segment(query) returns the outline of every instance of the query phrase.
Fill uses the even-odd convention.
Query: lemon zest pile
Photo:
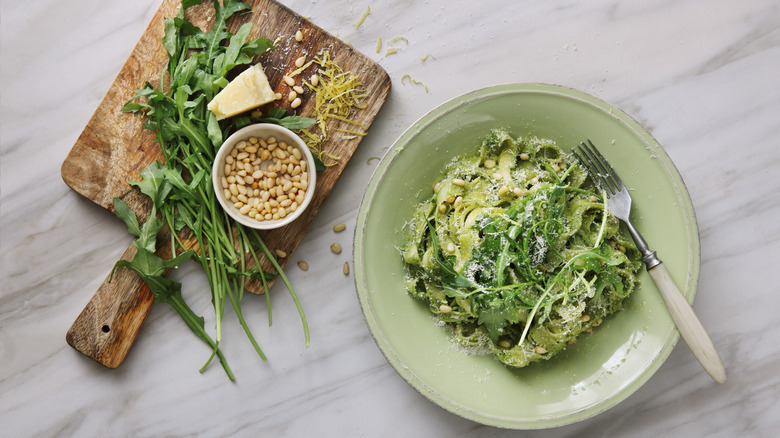
[[[355,110],[365,108],[363,100],[367,95],[363,90],[363,85],[358,76],[348,72],[344,72],[338,64],[331,57],[329,51],[324,51],[321,56],[315,57],[313,62],[319,66],[318,71],[319,80],[316,86],[306,82],[306,85],[316,93],[314,113],[315,125],[311,128],[301,131],[302,136],[312,152],[318,156],[326,166],[336,165],[340,158],[321,149],[322,144],[332,137],[327,127],[327,121],[333,119],[353,125],[354,129],[337,128],[332,131],[349,134],[345,139],[353,138],[366,135],[366,126],[349,118]],[[325,158],[329,159],[330,163],[326,163]],[[315,128],[320,132],[313,132]]]

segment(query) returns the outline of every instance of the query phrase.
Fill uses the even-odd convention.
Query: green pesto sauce
[[[533,138],[513,138],[506,130],[498,129],[490,132],[474,153],[455,158],[444,169],[431,197],[418,205],[409,222],[407,244],[402,248],[408,294],[428,305],[431,312],[451,329],[454,341],[461,345],[478,349],[486,347],[502,362],[513,367],[523,367],[536,360],[548,359],[574,341],[582,332],[589,332],[607,316],[621,309],[624,301],[635,288],[641,257],[632,240],[619,231],[619,221],[608,212],[605,201],[582,168],[567,157],[554,142]]]

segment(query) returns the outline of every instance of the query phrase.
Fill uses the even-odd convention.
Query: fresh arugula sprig
[[[219,358],[229,377],[234,378],[218,347],[222,339],[222,319],[228,301],[252,345],[262,360],[267,359],[250,330],[242,312],[241,301],[247,279],[259,279],[264,287],[271,324],[269,281],[278,276],[287,287],[301,317],[306,347],[310,340],[308,325],[299,299],[281,268],[256,231],[235,223],[219,205],[212,184],[211,168],[216,152],[226,137],[253,119],[242,117],[218,121],[206,105],[228,82],[227,75],[237,66],[252,63],[252,58],[274,48],[270,40],[262,38],[247,41],[252,23],[243,24],[234,35],[228,31],[227,22],[235,14],[251,8],[236,0],[213,1],[214,15],[212,31],[206,32],[185,19],[185,10],[201,1],[184,0],[177,16],[165,18],[162,44],[169,56],[157,89],[148,81],[122,109],[126,113],[142,113],[145,117],[144,128],[154,132],[165,162],[154,162],[143,172],[141,181],[131,183],[152,199],[152,212],[139,229],[136,215],[120,200],[115,201],[115,209],[138,239],[136,246],[142,248],[131,262],[121,262],[117,265],[134,270],[155,290],[158,301],[171,303],[194,332],[212,347],[212,355],[201,370],[206,368],[215,355]],[[203,319],[194,315],[181,298],[181,285],[165,278],[164,271],[190,258],[198,262],[207,273],[215,315],[215,341],[203,329]],[[313,126],[314,119],[288,115],[285,110],[272,110],[259,120],[279,124],[294,130]],[[171,230],[170,251],[176,257],[168,261],[153,258],[159,232],[165,228]],[[179,234],[190,232],[197,240],[197,252],[189,251]],[[275,271],[262,271],[259,253],[269,260]]]
[[[157,211],[166,201],[173,188],[172,184],[164,177],[165,168],[156,160],[142,173],[143,179],[137,182],[131,182],[152,200],[152,209],[147,219],[141,226],[135,212],[130,209],[126,202],[118,198],[112,199],[116,214],[126,225],[129,232],[138,238],[132,242],[137,251],[131,260],[118,260],[111,273],[110,279],[118,267],[123,267],[131,270],[138,274],[150,288],[157,302],[167,303],[175,309],[193,332],[211,347],[231,380],[234,380],[234,376],[222,352],[205,330],[204,318],[195,314],[183,299],[181,292],[181,284],[169,279],[165,275],[167,270],[176,268],[195,254],[194,250],[187,250],[168,260],[164,260],[156,254],[158,236],[165,224],[157,218]]]

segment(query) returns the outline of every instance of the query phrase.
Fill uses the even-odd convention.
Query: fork
[[[642,255],[642,259],[648,272],[655,282],[680,333],[697,359],[703,367],[716,382],[723,384],[726,380],[726,371],[719,355],[709,336],[687,300],[671,278],[664,264],[656,255],[655,251],[651,251],[639,232],[630,221],[631,197],[627,189],[613,168],[596,148],[591,141],[587,140],[574,149],[574,155],[587,171],[599,189],[607,194],[607,206],[612,215],[624,222]]]

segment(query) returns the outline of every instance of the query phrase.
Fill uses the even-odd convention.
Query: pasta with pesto
[[[592,183],[585,170],[569,159],[554,142],[537,138],[513,138],[506,129],[491,130],[474,153],[455,158],[445,167],[430,197],[418,205],[407,227],[407,243],[400,251],[406,268],[407,293],[426,304],[436,317],[451,329],[454,341],[466,347],[488,347],[501,362],[512,367],[522,367],[541,359],[548,359],[574,342],[584,332],[589,332],[607,316],[619,310],[637,284],[640,256],[632,240],[620,231],[619,221],[608,212],[605,199]]]

